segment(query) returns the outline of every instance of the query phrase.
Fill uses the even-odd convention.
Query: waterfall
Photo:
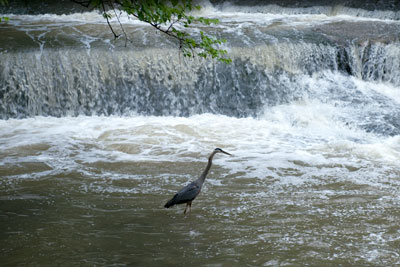
[[[261,45],[251,49],[246,47],[231,49],[230,54],[234,63],[227,65],[210,61],[181,59],[175,49],[145,49],[140,52],[129,50],[106,53],[101,49],[93,49],[89,52],[75,49],[48,49],[39,55],[37,51],[26,51],[3,54],[0,69],[0,115],[2,119],[34,116],[121,115],[132,113],[147,115],[164,115],[187,116],[206,112],[239,117],[257,116],[265,105],[277,105],[304,97],[308,92],[299,86],[296,80],[304,75],[311,75],[328,70],[358,77],[366,81],[385,82],[398,86],[400,85],[399,43],[389,44],[376,43],[344,47],[300,42],[302,43],[281,43],[273,45]]]
[[[398,21],[335,15],[315,14],[309,16],[265,13],[271,5],[259,5],[266,10],[258,13],[243,13],[247,7],[224,2],[209,6],[202,12],[208,16],[220,17],[221,23],[215,26],[209,26],[201,29],[227,40],[226,48],[233,62],[228,65],[210,60],[182,58],[173,40],[166,38],[141,22],[123,19],[124,27],[129,36],[133,36],[126,48],[124,39],[113,40],[108,28],[101,16],[95,12],[64,15],[13,15],[3,29],[9,38],[0,41],[0,118],[4,119],[40,116],[118,115],[189,116],[206,113],[225,115],[235,117],[258,117],[265,113],[266,108],[310,99],[342,106],[370,106],[360,111],[357,118],[343,120],[371,131],[395,136],[399,131],[399,123],[387,113],[400,114],[397,99],[382,92],[360,91],[357,80],[395,88],[400,87],[400,29]],[[326,83],[316,89],[306,81],[319,84],[322,79]],[[331,78],[331,74],[340,76],[339,81]],[[198,35],[197,29],[193,29],[192,34]],[[388,89],[393,92],[399,89]]]

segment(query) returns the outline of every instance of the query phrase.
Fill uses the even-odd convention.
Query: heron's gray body
[[[193,201],[201,191],[202,184],[201,184],[196,180],[187,185],[176,193],[172,199],[166,203],[165,207],[168,208],[172,206],[177,204],[181,204]]]
[[[208,163],[205,169],[198,179],[190,183],[176,193],[172,199],[167,202],[164,206],[166,208],[179,204],[183,204],[185,203],[187,204],[184,212],[186,215],[186,212],[189,205],[190,210],[191,208],[191,204],[192,202],[197,196],[200,192],[203,184],[212,164],[212,160],[215,154],[221,152],[230,155],[232,155],[228,153],[219,148],[216,148],[211,154],[208,159]]]

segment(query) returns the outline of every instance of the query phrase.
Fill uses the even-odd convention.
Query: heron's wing
[[[172,199],[167,202],[164,206],[164,207],[168,208],[177,204],[180,204],[189,202],[195,199],[198,194],[200,193],[201,187],[196,181],[194,181],[189,184],[176,193]]]
[[[174,197],[176,204],[179,204],[188,202],[193,200],[200,192],[201,188],[197,183],[193,182],[192,182],[179,191],[178,192]]]

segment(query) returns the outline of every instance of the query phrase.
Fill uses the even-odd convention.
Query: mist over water
[[[318,6],[309,1],[300,6],[266,5],[259,1],[249,3],[205,2],[200,15],[219,18],[221,23],[203,30],[227,39],[226,49],[233,61],[231,65],[197,59],[189,60],[180,57],[175,43],[137,21],[122,18],[126,31],[134,37],[126,47],[123,39],[113,40],[102,17],[94,12],[44,15],[19,10],[10,15],[10,21],[0,27],[0,85],[0,229],[0,260],[7,266],[21,265],[146,266],[174,265],[261,266],[299,265],[392,266],[399,264],[400,174],[400,25],[396,8],[384,3],[376,10],[347,5],[331,6]],[[164,210],[163,205],[177,190],[198,177],[206,165],[207,157],[217,146],[235,155],[231,157],[218,154],[200,195],[193,203],[191,215],[183,216],[184,205]],[[35,9],[49,10],[45,4]]]

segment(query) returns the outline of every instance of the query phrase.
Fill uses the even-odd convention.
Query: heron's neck
[[[210,169],[212,164],[212,160],[215,154],[216,154],[215,150],[209,157],[208,159],[208,163],[205,169],[201,175],[198,179],[202,184],[204,182],[207,175]]]

